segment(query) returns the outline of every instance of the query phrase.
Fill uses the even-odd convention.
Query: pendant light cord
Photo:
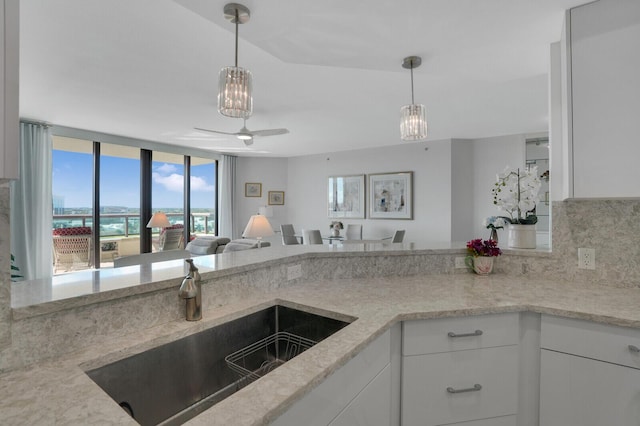
[[[236,7],[235,12],[235,66],[237,69],[238,65],[238,36],[239,16],[239,11]]]
[[[413,64],[413,60],[411,60],[410,63],[411,82],[411,88],[412,102],[411,100],[412,105],[415,104],[414,99],[414,91],[413,72],[413,68],[414,68]]]

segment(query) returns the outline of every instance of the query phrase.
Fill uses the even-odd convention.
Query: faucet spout
[[[196,321],[202,319],[202,313],[201,302],[202,298],[201,281],[201,277],[196,266],[193,263],[193,259],[188,259],[184,260],[189,264],[189,273],[183,280],[179,290],[179,297],[185,299],[186,303],[186,321]]]

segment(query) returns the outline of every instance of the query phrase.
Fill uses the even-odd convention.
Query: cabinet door
[[[640,370],[547,350],[541,350],[541,387],[540,426],[601,426],[605,425],[618,426],[638,426],[640,419]]]
[[[331,426],[390,426],[391,422],[391,368],[388,364],[329,425]]]
[[[297,402],[272,424],[278,426],[326,426],[344,410],[353,399],[384,369],[390,364],[390,331],[386,331],[346,364],[336,371],[309,393]],[[390,398],[391,382],[387,381],[389,391],[386,395]],[[389,399],[389,412],[391,403]]]

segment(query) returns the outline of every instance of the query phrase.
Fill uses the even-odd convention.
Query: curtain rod
[[[36,120],[21,118],[20,121],[21,123],[30,124],[39,125],[47,127],[52,127],[52,124],[47,122]]]

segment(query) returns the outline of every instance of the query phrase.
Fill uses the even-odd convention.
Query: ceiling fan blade
[[[236,134],[237,133],[232,133],[219,131],[215,130],[207,129],[202,128],[194,127],[194,129],[202,131],[214,133],[226,135],[230,135],[235,136]]]
[[[268,129],[252,131],[250,133],[254,136],[269,136],[280,135],[289,133],[289,130],[285,128],[280,128],[276,129]]]

